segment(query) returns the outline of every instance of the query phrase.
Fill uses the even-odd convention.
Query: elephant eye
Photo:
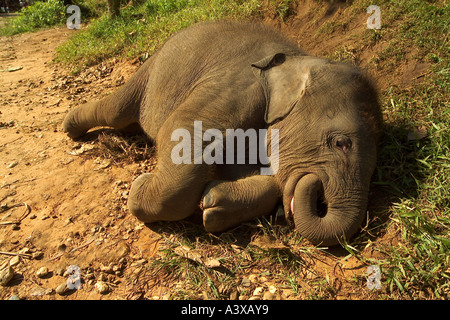
[[[330,148],[338,149],[346,153],[352,148],[352,141],[348,136],[340,134],[336,135],[328,136],[327,143]]]
[[[340,149],[346,153],[347,152],[351,149],[352,145],[352,142],[350,138],[342,135],[343,136],[339,136],[335,137],[334,142],[334,146],[339,149]]]

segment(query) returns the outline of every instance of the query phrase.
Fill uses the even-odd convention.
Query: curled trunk
[[[329,203],[325,204],[322,199],[323,191],[323,186],[321,181],[315,174],[309,174],[300,179],[295,188],[294,195],[291,205],[294,217],[295,228],[303,236],[314,244],[318,244],[328,246],[337,244],[344,238],[348,240],[351,236],[357,232],[360,227],[364,217],[366,202],[361,199],[350,205],[344,207]]]

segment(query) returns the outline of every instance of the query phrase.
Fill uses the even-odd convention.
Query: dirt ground
[[[67,279],[56,274],[58,268],[65,270],[70,265],[86,266],[92,264],[107,266],[125,256],[150,257],[157,247],[158,235],[153,233],[126,212],[126,194],[135,173],[140,171],[141,164],[136,163],[118,168],[104,159],[86,159],[79,156],[93,144],[71,141],[60,129],[64,116],[70,107],[113,90],[136,69],[138,65],[116,63],[113,72],[105,65],[96,70],[88,72],[92,79],[82,79],[83,76],[73,77],[52,62],[55,48],[70,36],[71,31],[63,27],[10,38],[1,38],[1,69],[23,68],[12,72],[2,71],[0,85],[1,98],[0,115],[0,198],[2,205],[0,220],[0,251],[5,252],[23,253],[20,263],[14,268],[16,275],[9,285],[0,291],[0,297],[7,300],[13,293],[21,297],[43,297],[49,288],[55,288]],[[77,299],[96,299],[101,297],[96,291],[77,290],[70,298]],[[46,266],[52,273],[41,279],[36,276],[36,270]],[[30,254],[42,252],[43,256],[38,259],[28,259]],[[2,253],[0,263],[4,262],[7,255]],[[19,224],[7,224],[22,218]],[[63,253],[62,257],[54,258]]]
[[[8,263],[13,265],[14,277],[0,292],[0,299],[8,299],[15,295],[22,299],[132,299],[137,297],[133,289],[136,284],[131,276],[139,266],[158,252],[162,236],[136,220],[126,209],[127,192],[134,178],[152,167],[152,159],[118,164],[106,157],[86,156],[98,143],[96,137],[102,134],[96,131],[83,141],[72,141],[59,129],[67,111],[77,105],[113,92],[139,67],[139,61],[126,61],[112,60],[89,69],[77,76],[70,75],[68,71],[53,62],[56,47],[77,31],[59,28],[0,39],[0,252],[0,267]],[[312,31],[315,26],[302,24],[302,20],[308,12],[299,10],[296,18],[289,23],[278,26],[298,41],[307,50],[319,56],[332,51],[344,41],[351,42],[352,34],[360,33],[367,17],[364,13],[344,39],[325,39],[320,44],[307,42],[308,37],[299,37]],[[317,265],[316,269],[339,278],[365,277],[366,267],[354,258],[339,262],[339,272],[336,272],[337,259],[326,257],[329,264]],[[397,78],[407,83],[425,71],[427,67],[412,59],[390,76],[378,75],[376,80],[383,91]],[[91,281],[85,277],[82,288],[63,295],[55,294],[55,290],[67,280],[68,274],[63,272],[71,265],[77,265],[93,275]],[[380,48],[369,48],[357,54],[363,67]],[[100,279],[109,285],[109,292],[101,295],[95,287],[95,282]],[[36,272],[43,267],[49,268],[47,276],[39,277]],[[146,298],[163,295],[155,289]],[[343,298],[360,298],[347,292]],[[406,69],[410,78],[402,77]],[[340,14],[337,7],[333,14]]]

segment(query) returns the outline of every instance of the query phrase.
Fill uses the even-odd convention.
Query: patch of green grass
[[[381,264],[386,298],[438,299],[448,297],[450,272],[449,266],[450,234],[450,99],[450,11],[445,1],[397,0],[382,0],[375,3],[380,7],[382,30],[365,30],[360,38],[355,40],[349,49],[345,43],[329,57],[339,60],[357,62],[360,52],[366,47],[372,47],[382,42],[382,51],[377,51],[368,67],[374,73],[382,72],[386,74],[398,72],[407,59],[411,63],[413,58],[430,65],[429,69],[405,86],[394,80],[391,87],[382,92],[381,100],[386,124],[380,150],[379,163],[373,185],[383,189],[390,200],[388,221],[376,226],[373,222],[367,229],[379,230],[383,229],[398,234],[398,244],[365,242],[386,257],[376,261],[364,257],[358,249],[344,244],[348,251],[369,264]],[[345,13],[321,25],[320,32],[335,35],[343,31],[336,27],[346,23],[349,16]],[[352,13],[363,12],[374,1],[366,0],[355,0],[349,8]]]
[[[113,19],[106,14],[99,18],[92,21],[86,29],[80,31],[69,40],[57,49],[58,61],[70,65],[79,70],[98,63],[103,60],[115,56],[135,57],[145,53],[151,54],[169,37],[178,31],[196,22],[225,18],[249,17],[258,13],[261,3],[256,0],[247,0],[243,1],[237,0],[230,1],[220,0],[208,0],[204,1],[196,0],[148,0],[138,6],[122,8],[120,17]]]
[[[12,19],[4,26],[0,30],[0,35],[10,35],[38,30],[44,28],[62,24],[66,18],[65,7],[63,1],[57,0],[48,0],[47,2],[37,1],[32,5],[22,9],[18,17]]]
[[[36,1],[31,5],[22,9],[17,17],[9,19],[5,24],[0,27],[0,35],[7,36],[28,32],[33,32],[42,29],[64,25],[69,16],[66,12],[67,7],[62,0],[50,0],[46,1]],[[105,0],[73,0],[71,3],[80,7],[81,17],[85,22],[94,17],[98,17],[107,10],[107,5]]]
[[[378,168],[374,182],[374,186],[382,186],[391,201],[390,218],[384,227],[389,231],[398,234],[398,242],[374,244],[376,250],[382,253],[385,258],[377,261],[364,258],[354,247],[347,247],[348,251],[370,264],[376,263],[382,266],[383,281],[387,298],[437,299],[448,297],[450,291],[449,284],[450,273],[449,266],[450,234],[450,107],[450,41],[449,37],[450,11],[444,1],[398,0],[400,1],[383,0],[376,3],[381,9],[382,30],[365,30],[360,46],[372,46],[381,41],[387,44],[374,61],[374,73],[381,71],[388,72],[395,71],[411,50],[415,49],[413,58],[430,64],[430,69],[417,84],[406,87],[394,84],[384,92],[381,99],[386,125],[380,151]],[[372,4],[372,1],[360,0],[352,4],[362,10]],[[335,53],[346,58],[344,49]]]
[[[293,5],[294,5],[296,1],[288,0],[269,0],[267,4],[268,8],[274,12],[275,16],[279,17],[282,21],[283,21],[290,16],[293,12]]]

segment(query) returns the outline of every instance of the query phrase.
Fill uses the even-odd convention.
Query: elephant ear
[[[266,99],[265,122],[270,124],[288,115],[304,94],[307,80],[309,76],[309,72],[300,70],[299,56],[294,57],[287,56],[283,53],[277,53],[267,57],[251,65],[257,70],[256,74],[260,79],[265,91]]]
[[[264,71],[272,67],[277,66],[285,62],[287,56],[283,53],[276,53],[275,55],[271,55],[262,59],[261,60],[257,62],[252,64],[252,67],[262,70],[260,71]]]
[[[285,117],[295,108],[301,107],[301,100],[308,88],[313,85],[313,75],[321,70],[323,66],[330,63],[328,60],[310,56],[300,55],[297,53],[287,55],[283,53],[277,53],[267,57],[251,65],[255,68],[255,74],[259,77],[266,96],[266,102],[265,119],[266,123],[270,124]]]

